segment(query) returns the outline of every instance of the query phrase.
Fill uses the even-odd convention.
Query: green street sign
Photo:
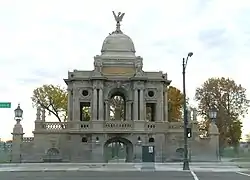
[[[0,102],[0,108],[11,108],[11,103],[9,102]]]

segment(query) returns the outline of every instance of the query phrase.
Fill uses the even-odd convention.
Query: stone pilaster
[[[139,91],[140,95],[140,109],[139,107],[140,111],[140,120],[145,120],[144,114],[145,116],[144,109],[144,89],[141,88]]]
[[[133,112],[133,120],[138,120],[138,90],[136,87],[134,90],[134,97]]]
[[[93,92],[93,99],[92,104],[93,102],[92,109],[93,109],[92,112],[92,118],[93,116],[92,120],[97,120],[97,112],[98,114],[97,109],[97,89],[98,88],[94,87]]]
[[[164,101],[163,97],[163,93],[164,92],[160,91],[156,93],[160,93],[158,95],[156,107],[156,121],[163,121],[164,118],[162,117],[164,113],[163,112],[164,108],[163,101]]]
[[[132,109],[131,105],[132,103],[129,99],[126,103],[126,120],[131,120],[131,107]]]
[[[99,117],[98,115],[99,119],[99,120],[103,120],[104,118],[104,109],[103,94],[103,90],[101,87],[99,90]]]
[[[68,119],[70,121],[72,121],[72,117],[73,119],[72,114],[72,108],[71,104],[72,106],[71,100],[72,102],[72,89],[69,88],[67,89],[68,93],[68,100],[67,105]]]
[[[168,92],[167,94],[168,90],[167,92],[167,86],[164,91],[164,121],[169,121],[168,116]]]
[[[80,119],[80,108],[79,97],[77,93],[76,94],[77,89],[75,89],[73,95],[73,111],[72,109],[73,113],[73,118],[72,116],[73,120],[74,121],[79,121]]]
[[[109,119],[109,101],[107,100],[105,100],[105,120],[108,121]]]

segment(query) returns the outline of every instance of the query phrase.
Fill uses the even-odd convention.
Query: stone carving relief
[[[109,89],[113,87],[114,87],[114,82],[105,82],[105,87]]]
[[[113,81],[111,82],[107,82],[105,83],[105,87],[109,88],[107,89],[118,88],[124,88],[125,90],[129,90],[130,86],[130,83],[128,82],[117,81]]]

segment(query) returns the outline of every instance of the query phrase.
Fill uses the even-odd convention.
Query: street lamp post
[[[183,166],[183,170],[188,170],[191,168],[189,168],[188,151],[187,133],[188,119],[187,113],[186,100],[186,86],[185,73],[188,60],[188,58],[192,56],[194,54],[191,52],[189,52],[187,57],[185,58],[187,59],[183,58],[182,68],[183,80],[183,96],[184,100],[183,103],[184,119],[184,155]]]
[[[21,127],[20,123],[23,117],[23,111],[20,107],[20,104],[18,104],[18,106],[14,111],[15,116],[14,119],[16,120],[16,124],[13,130],[13,134],[14,136],[16,135],[21,136],[19,135],[23,135],[22,125]],[[22,162],[22,158],[21,151],[22,147],[21,144],[19,144],[20,148],[19,146],[19,159],[20,163]]]

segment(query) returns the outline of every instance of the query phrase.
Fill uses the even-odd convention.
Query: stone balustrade
[[[133,130],[133,122],[131,121],[104,121],[104,128],[107,132],[107,130],[118,131],[126,131]]]
[[[112,131],[110,132],[117,131],[125,132],[129,131],[158,132],[183,132],[183,123],[181,122],[152,122],[139,120],[135,121],[101,121],[95,120],[97,121],[81,121],[59,122],[36,122],[36,127],[34,132],[44,131],[48,132],[59,131],[71,131],[82,132],[87,131],[85,132],[106,131]],[[197,127],[195,123],[190,123],[188,127],[193,126]]]
[[[34,139],[34,137],[23,137],[23,142],[32,142]]]

